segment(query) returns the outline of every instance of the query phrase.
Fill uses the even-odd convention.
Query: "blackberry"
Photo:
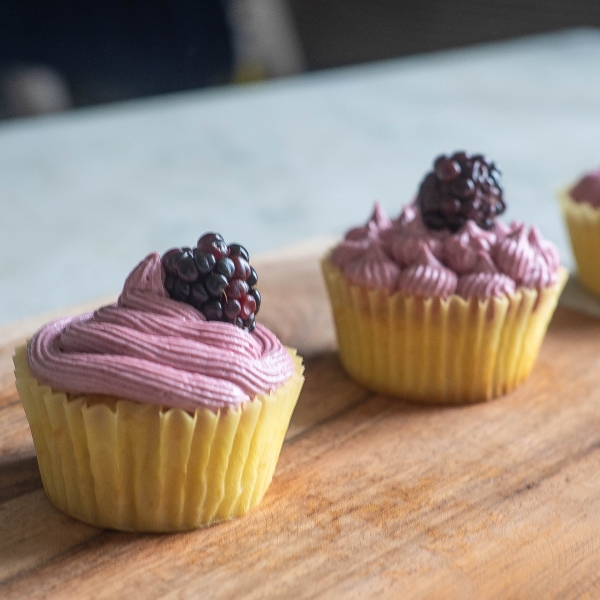
[[[249,255],[246,249],[238,244],[227,245],[220,234],[208,233],[200,237],[195,248],[174,248],[164,253],[161,260],[164,272],[164,286],[170,298],[190,304],[204,315],[207,320],[226,321],[252,333],[256,325],[255,317],[260,308],[261,298],[259,291],[254,287],[258,280],[256,272],[249,264]]]
[[[465,152],[457,152],[450,156],[441,155],[435,160],[432,171],[427,173],[421,184],[416,201],[424,222],[428,227],[435,230],[448,229],[453,232],[461,228],[468,220],[472,220],[483,229],[489,229],[493,227],[495,217],[503,213],[506,207],[503,198],[503,189],[500,169],[492,160],[481,154],[471,155]]]

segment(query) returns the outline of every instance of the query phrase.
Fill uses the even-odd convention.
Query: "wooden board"
[[[44,495],[25,417],[7,371],[6,357],[34,321],[0,331],[0,374],[4,383],[0,395],[0,598],[8,598],[430,598],[600,598],[600,321],[560,308],[554,317],[532,377],[516,392],[487,404],[452,408],[418,406],[366,392],[343,374],[334,351],[334,334],[317,262],[323,243],[284,255],[262,259],[263,318],[287,343],[297,344],[307,357],[306,381],[272,485],[260,507],[245,517],[204,530],[174,535],[137,535],[98,530],[69,519],[54,509]]]

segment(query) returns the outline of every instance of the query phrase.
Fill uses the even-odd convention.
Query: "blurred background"
[[[436,155],[461,149],[490,154],[503,168],[509,208],[503,218],[538,224],[545,236],[557,244],[568,268],[573,263],[555,192],[600,163],[600,4],[599,0],[143,0],[0,0],[0,324],[118,292],[129,270],[148,252],[193,243],[203,231],[219,231],[228,240],[245,244],[252,256],[327,234],[338,235],[366,219],[376,198],[392,217],[411,199]]]
[[[268,79],[322,69],[453,48],[579,26],[600,27],[600,2],[593,0],[406,0],[112,0],[82,2],[75,0],[2,0],[0,27],[0,118],[13,118],[204,87]]]

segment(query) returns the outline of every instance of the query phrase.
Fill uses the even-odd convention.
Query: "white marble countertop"
[[[600,31],[578,30],[462,50],[307,75],[264,84],[200,91],[0,124],[0,324],[118,291],[129,270],[149,251],[193,244],[202,231],[219,230],[230,241],[240,241],[254,254],[318,234],[335,233],[366,219],[376,198],[392,216],[411,198],[435,155],[460,149],[486,152],[502,165],[509,209],[506,216],[537,223],[547,237],[557,243],[568,267],[573,263],[554,192],[600,162]]]

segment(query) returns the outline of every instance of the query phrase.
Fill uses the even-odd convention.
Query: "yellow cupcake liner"
[[[574,256],[577,264],[578,276],[582,284],[596,296],[600,296],[600,208],[596,208],[586,203],[578,203],[571,199],[568,190],[564,190],[559,193],[559,201],[568,231]]]
[[[363,385],[378,392],[424,403],[458,404],[484,401],[511,391],[528,376],[533,367],[550,320],[567,277],[567,271],[561,268],[557,284],[539,291],[520,287],[512,297],[466,300],[456,294],[446,298],[425,298],[397,293],[391,295],[385,290],[370,290],[349,283],[340,271],[325,257],[322,267],[333,310],[341,363],[350,376]]]
[[[164,408],[111,397],[86,395],[69,397],[37,382],[29,370],[25,347],[19,347],[14,357],[17,388],[30,425],[44,488],[51,502],[61,511],[74,518],[94,526],[128,531],[161,532],[188,530],[208,525],[244,514],[259,503],[270,484],[292,413],[304,381],[302,360],[294,350],[288,349],[294,363],[294,374],[286,383],[270,394],[262,394],[236,408],[216,412],[201,407],[192,414],[176,408]]]

